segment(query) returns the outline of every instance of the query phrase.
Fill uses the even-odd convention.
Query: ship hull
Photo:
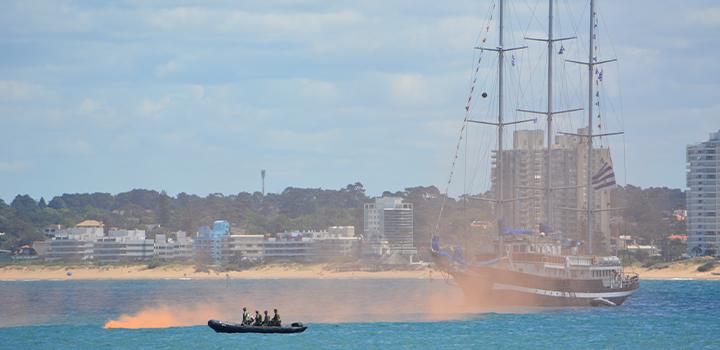
[[[619,306],[638,289],[640,284],[636,283],[620,288],[610,288],[603,286],[601,280],[588,280],[555,278],[536,275],[493,267],[475,267],[460,271],[448,271],[463,291],[468,301],[478,305],[527,306],[550,307],[581,306],[592,306],[597,305],[597,299],[601,298],[609,301]]]

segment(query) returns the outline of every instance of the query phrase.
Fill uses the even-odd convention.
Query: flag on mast
[[[594,189],[597,190],[603,189],[608,187],[615,186],[616,184],[614,171],[611,165],[604,161],[601,167],[598,171],[592,178],[592,184]]]

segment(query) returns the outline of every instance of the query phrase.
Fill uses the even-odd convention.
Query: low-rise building
[[[190,260],[193,256],[193,242],[191,238],[187,237],[185,232],[181,231],[175,232],[175,238],[170,238],[163,234],[156,234],[155,239],[154,256],[161,260]]]
[[[267,238],[263,244],[263,249],[264,253],[263,258],[264,261],[284,261],[307,262],[313,262],[316,258],[316,250],[315,239],[300,237],[275,237]]]
[[[94,241],[86,241],[63,238],[56,238],[56,239],[44,241],[34,242],[33,246],[38,253],[45,261],[52,262],[56,261],[77,262],[92,260],[93,259]]]
[[[64,227],[62,225],[56,224],[52,224],[54,225],[49,225],[43,228],[43,232],[46,237],[51,239],[55,237],[63,231]]]
[[[154,240],[146,239],[145,230],[111,230],[107,236],[99,239],[94,243],[93,259],[97,262],[105,264],[110,263],[131,262],[149,260],[154,256]]]
[[[102,222],[94,220],[86,220],[79,223],[74,227],[62,230],[55,235],[56,238],[62,239],[82,241],[94,241],[103,237],[104,237],[104,225]]]
[[[154,254],[154,241],[147,239],[138,240],[117,238],[113,237],[106,237],[99,240],[94,244],[93,259],[100,264],[114,263],[133,262],[149,260],[153,258]]]
[[[222,247],[222,261],[225,263],[238,263],[242,261],[258,262],[263,260],[265,253],[264,247],[265,241],[265,235],[231,235],[223,238]]]

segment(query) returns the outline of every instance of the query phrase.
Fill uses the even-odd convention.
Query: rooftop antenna
[[[263,169],[261,171],[262,190],[262,195],[265,196],[265,183],[266,171],[267,170]]]

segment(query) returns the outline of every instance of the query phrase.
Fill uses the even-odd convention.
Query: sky
[[[371,195],[418,185],[445,187],[463,119],[470,80],[478,51],[473,49],[485,28],[493,0],[301,1],[279,0],[239,1],[10,1],[0,1],[0,196],[8,202],[18,194],[49,198],[64,193],[105,192],[115,193],[140,188],[199,194],[260,191],[260,169],[267,169],[266,191],[278,192],[289,186],[335,188],[360,181]],[[614,129],[626,132],[612,154],[624,168],[618,182],[642,186],[685,187],[685,145],[706,140],[710,132],[720,130],[720,3],[710,0],[683,2],[672,0],[598,0],[600,53],[620,59],[607,68]],[[508,5],[510,42],[528,46],[527,62],[543,56],[542,46],[522,41],[524,35],[543,36],[546,25],[546,0],[517,0]],[[568,42],[568,58],[581,58],[588,18],[586,1],[558,0],[556,36],[579,36],[577,42]],[[558,85],[573,90],[566,109],[583,102],[582,75],[568,70],[571,83]],[[541,78],[518,100],[516,105],[542,109]],[[583,124],[581,111],[569,123],[559,125],[570,129]],[[496,25],[493,21],[488,44],[496,46]],[[492,64],[481,67],[480,73],[491,77]],[[492,78],[477,90],[493,91]],[[492,113],[472,117],[494,119]],[[455,181],[450,191],[462,192]],[[479,105],[478,113],[490,110]]]

